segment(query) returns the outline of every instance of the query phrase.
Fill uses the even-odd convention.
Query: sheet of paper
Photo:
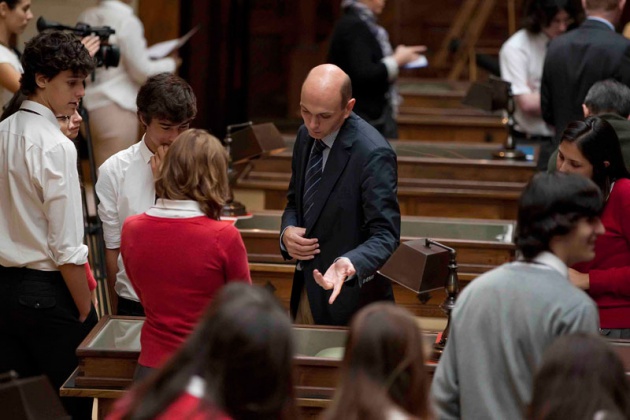
[[[177,39],[174,39],[157,43],[148,48],[149,57],[153,59],[158,59],[163,58],[169,55],[176,50],[180,48],[199,30],[199,24],[183,36]]]
[[[420,68],[428,66],[428,61],[425,55],[420,55],[417,59],[404,65],[403,68],[410,69]]]

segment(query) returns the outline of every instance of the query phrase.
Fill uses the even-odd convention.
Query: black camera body
[[[97,27],[93,27],[85,23],[79,23],[74,27],[63,25],[56,22],[48,21],[40,16],[37,21],[37,28],[39,32],[49,29],[69,31],[82,38],[91,35],[95,35],[99,37],[101,42],[100,47],[94,57],[97,67],[117,67],[120,60],[120,51],[118,46],[109,44],[109,37],[115,33],[115,30],[108,26]]]

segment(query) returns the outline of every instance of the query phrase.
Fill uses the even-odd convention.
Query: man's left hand
[[[313,272],[314,279],[320,286],[326,290],[334,289],[330,297],[329,304],[333,303],[339,294],[346,278],[354,275],[356,271],[352,263],[348,258],[343,257],[336,260],[334,264],[330,266],[323,276],[316,268]]]

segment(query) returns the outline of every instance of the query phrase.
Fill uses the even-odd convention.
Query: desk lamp
[[[447,325],[434,345],[433,359],[439,359],[447,342],[450,325],[450,315],[453,309],[460,288],[457,273],[456,250],[440,243],[427,238],[422,238],[415,240],[403,242],[377,273],[417,293],[418,298],[422,300],[421,295],[444,287],[447,293],[447,297],[440,307],[447,316]]]
[[[230,190],[230,196],[228,202],[223,206],[222,213],[222,217],[247,217],[247,212],[243,204],[233,200],[233,187],[236,181],[237,175],[233,165],[246,163],[253,159],[266,155],[276,153],[284,149],[286,146],[281,134],[273,123],[254,124],[250,121],[245,123],[235,124],[227,126],[224,142],[225,147],[228,154],[228,175]]]

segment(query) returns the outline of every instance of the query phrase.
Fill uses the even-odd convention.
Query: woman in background
[[[565,129],[558,149],[557,170],[561,172],[577,173],[593,180],[600,188],[605,199],[605,205],[601,218],[606,232],[595,240],[595,259],[574,265],[569,271],[570,280],[578,287],[587,291],[597,304],[599,310],[600,326],[604,335],[613,338],[630,338],[630,174],[624,163],[617,135],[611,125],[606,121],[598,117],[587,117],[584,122],[580,121],[573,122]]]
[[[20,87],[20,79],[23,69],[16,51],[10,46],[12,36],[22,34],[29,22],[34,17],[31,8],[31,0],[5,0],[0,2],[0,106],[3,106],[10,101],[14,93],[18,91]]]
[[[511,87],[516,106],[515,117],[517,124],[516,140],[518,144],[536,144],[540,146],[539,161],[539,169],[545,169],[550,155],[553,151],[553,129],[546,124],[541,116],[540,89],[547,44],[554,38],[564,33],[583,19],[583,11],[579,0],[529,0],[524,7],[524,27],[512,35],[503,45],[499,54],[501,78],[511,83]]]
[[[609,343],[599,337],[583,334],[562,335],[545,351],[541,365],[534,378],[532,401],[528,409],[527,420],[620,420],[630,418],[630,388],[625,373],[623,364]]]
[[[382,12],[387,0],[342,0],[343,15],[335,26],[330,43],[328,62],[336,65],[346,72],[352,81],[353,97],[357,100],[353,111],[373,126],[386,138],[398,138],[396,117],[401,99],[395,83],[399,73],[399,68],[419,58],[419,54],[427,49],[423,46],[411,46],[399,45],[393,50],[386,30],[375,21]]]
[[[120,402],[108,420],[125,419],[158,419],[221,420],[292,420],[298,418],[293,396],[292,369],[293,345],[291,335],[291,323],[286,313],[268,291],[260,287],[241,284],[230,284],[223,288],[206,311],[197,328],[178,352],[162,369],[148,380],[130,391],[129,395]]]
[[[221,287],[232,281],[251,283],[246,250],[238,230],[229,222],[220,221],[219,216],[229,194],[227,175],[227,154],[220,141],[203,130],[189,129],[178,136],[166,154],[156,182],[156,193],[159,198],[154,206],[145,213],[127,218],[123,226],[121,240],[121,252],[127,274],[145,310],[146,317],[141,336],[141,349],[137,379],[141,379],[150,370],[159,367],[172,355],[191,332],[207,306]]]
[[[428,400],[429,384],[424,365],[423,342],[419,326],[408,311],[389,303],[378,302],[369,305],[356,314],[351,322],[347,345],[340,373],[340,380],[332,403],[323,416],[325,420],[380,420],[431,419],[432,415]]]

